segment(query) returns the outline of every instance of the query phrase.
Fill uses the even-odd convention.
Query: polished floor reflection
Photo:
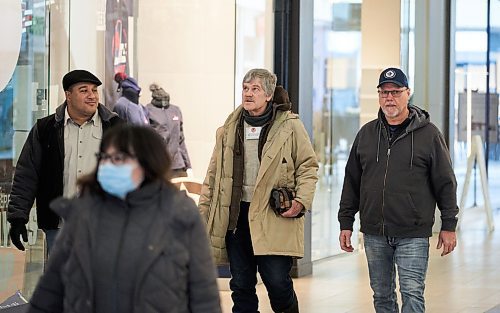
[[[450,256],[441,257],[439,251],[435,249],[437,241],[436,235],[431,240],[431,253],[426,288],[426,296],[427,312],[450,313],[483,313],[500,304],[500,208],[494,212],[496,230],[492,232],[487,231],[486,218],[482,208],[473,208],[464,210],[462,228],[458,233],[458,247]],[[372,305],[372,292],[369,286],[366,259],[362,250],[351,254],[345,254],[326,260],[314,263],[314,275],[294,280],[299,300],[301,312],[312,313],[359,313],[374,312]],[[272,313],[264,286],[260,284],[257,288],[260,301],[260,313]],[[231,313],[231,300],[229,291],[220,291],[224,313]]]

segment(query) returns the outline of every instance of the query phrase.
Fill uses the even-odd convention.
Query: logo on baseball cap
[[[396,68],[388,68],[381,72],[379,79],[379,83],[377,86],[377,88],[386,83],[393,83],[401,87],[408,87],[408,81],[406,75],[400,69]]]

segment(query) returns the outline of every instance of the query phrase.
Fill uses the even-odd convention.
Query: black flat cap
[[[100,86],[102,83],[96,76],[89,72],[85,70],[75,70],[68,72],[63,78],[62,82],[63,86],[63,89],[66,91],[73,85],[77,83],[84,82],[92,83],[98,86]]]

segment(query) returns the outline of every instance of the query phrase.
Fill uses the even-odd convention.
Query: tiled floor
[[[462,228],[458,233],[458,246],[452,254],[442,258],[439,251],[435,249],[437,241],[436,235],[431,240],[431,253],[428,274],[426,284],[426,296],[427,312],[435,313],[465,313],[486,312],[500,303],[500,211],[496,210],[494,214],[497,229],[491,233],[487,231],[485,214],[481,208],[472,208],[464,210]],[[294,281],[299,300],[301,312],[310,313],[357,313],[374,312],[372,305],[372,293],[369,285],[365,254],[361,251],[335,257],[331,259],[314,263],[314,272],[312,276],[296,279]],[[257,288],[260,301],[260,313],[272,313],[264,286],[260,284]],[[220,291],[224,313],[231,312],[231,300],[229,291]]]

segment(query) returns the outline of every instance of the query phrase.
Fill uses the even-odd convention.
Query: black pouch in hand
[[[279,188],[273,188],[271,192],[270,203],[271,207],[278,216],[287,211],[292,205],[292,201],[295,197],[296,194],[294,190],[284,187]],[[295,218],[299,218],[304,215],[304,211],[299,213]]]

